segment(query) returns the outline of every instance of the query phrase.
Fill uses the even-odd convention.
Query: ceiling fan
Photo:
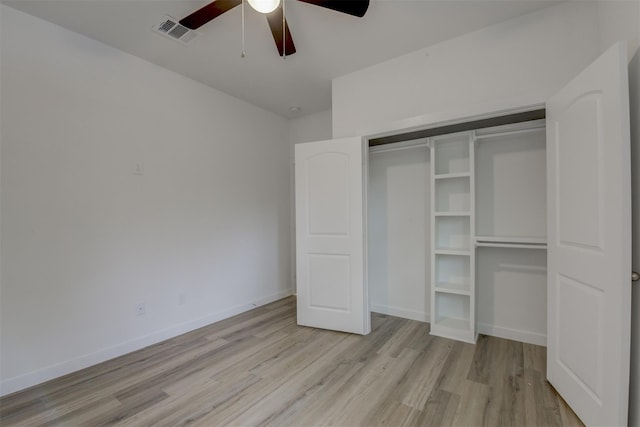
[[[248,0],[249,4],[257,11],[265,14],[280,56],[289,56],[296,52],[289,28],[284,17],[284,0]],[[215,0],[180,20],[180,24],[189,29],[194,30],[200,27],[233,8],[242,4],[242,0]],[[363,17],[369,7],[369,0],[296,0],[306,3],[330,9],[358,17]],[[283,41],[283,29],[285,37]]]

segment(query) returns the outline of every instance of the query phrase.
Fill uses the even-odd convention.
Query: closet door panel
[[[370,330],[368,291],[366,287],[366,152],[361,138],[346,139],[299,144],[295,145],[296,244],[296,270],[298,299],[297,310],[298,324],[308,326],[362,334],[367,334]]]
[[[620,43],[610,49],[547,102],[548,237],[548,379],[586,425],[627,425],[630,345],[631,257],[631,215],[629,117],[626,46]]]

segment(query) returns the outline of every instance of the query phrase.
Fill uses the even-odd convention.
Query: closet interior
[[[479,333],[542,345],[546,345],[546,151],[544,118],[449,132],[438,134],[369,147],[368,234],[369,292],[371,311],[430,322],[432,334],[474,343]]]

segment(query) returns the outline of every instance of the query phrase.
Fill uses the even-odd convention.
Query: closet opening
[[[474,343],[479,333],[541,345],[546,345],[546,165],[545,109],[529,111],[369,139],[367,237],[369,302],[371,311],[431,323],[432,334]]]

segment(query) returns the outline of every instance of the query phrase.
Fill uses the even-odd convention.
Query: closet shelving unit
[[[517,264],[517,274],[528,275],[525,280],[534,281],[530,276],[539,272],[540,267],[530,260],[532,251],[546,251],[546,213],[544,172],[545,156],[545,134],[544,119],[434,137],[428,139],[431,157],[431,334],[473,343],[482,324],[478,324],[476,305],[478,300],[477,289],[499,289],[511,295],[513,291],[505,288],[504,279],[493,275],[505,274],[504,270],[489,273],[487,259],[495,260],[508,254]],[[476,259],[482,260],[482,274],[480,278],[476,269]],[[495,279],[499,282],[486,282]]]
[[[431,175],[431,228],[433,237],[431,241],[431,334],[469,342],[475,342],[475,289],[474,281],[475,259],[473,235],[475,226],[474,207],[475,202],[474,189],[474,148],[472,131],[429,138],[432,162]]]

